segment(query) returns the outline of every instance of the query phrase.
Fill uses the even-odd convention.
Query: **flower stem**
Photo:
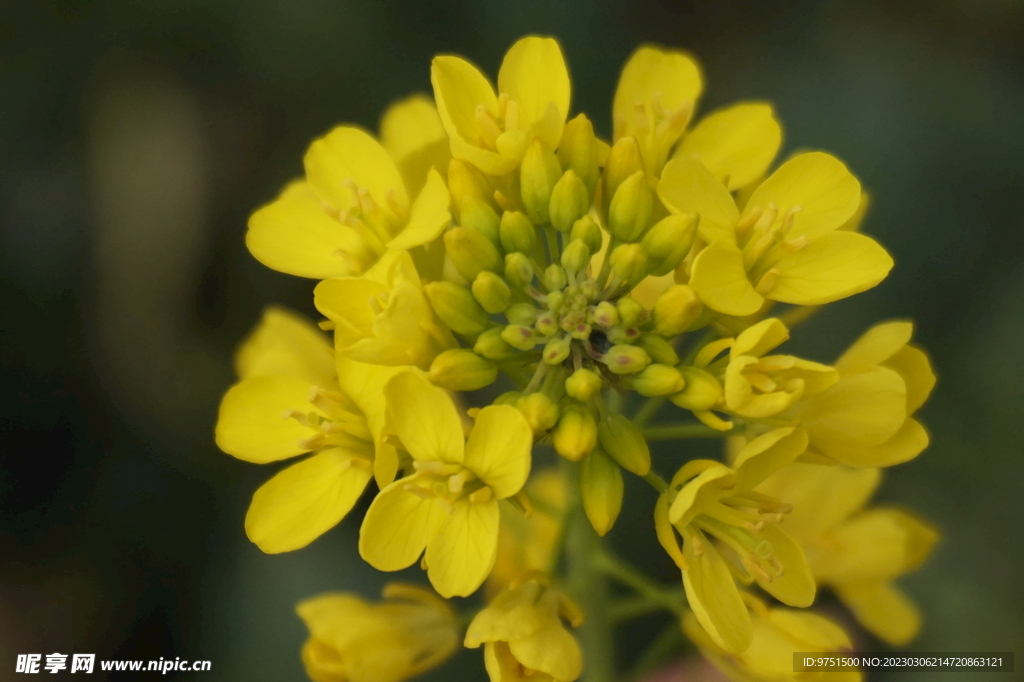
[[[645,427],[649,421],[653,418],[665,403],[667,399],[664,397],[648,398],[635,414],[632,420],[634,424],[639,428]]]
[[[601,551],[594,556],[593,568],[632,589],[640,595],[657,604],[662,608],[681,616],[685,611],[685,606],[679,595],[674,593],[652,580],[638,569],[619,558],[614,556],[607,552]]]
[[[613,682],[616,678],[612,617],[609,610],[609,587],[605,574],[594,569],[598,559],[602,554],[600,539],[581,510],[577,508],[576,513],[569,519],[568,558],[569,577],[567,587],[585,615],[585,621],[579,631],[579,637],[586,665],[582,681],[587,682]]]
[[[657,425],[645,428],[642,432],[644,438],[651,441],[703,438],[718,438],[728,436],[731,431],[720,431],[700,423],[678,423],[674,424]]]

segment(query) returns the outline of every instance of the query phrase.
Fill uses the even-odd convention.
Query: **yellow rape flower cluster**
[[[612,619],[664,608],[694,646],[734,680],[794,680],[791,652],[848,650],[849,633],[811,608],[820,590],[832,590],[862,627],[893,646],[908,643],[920,627],[921,613],[894,581],[924,562],[939,536],[927,522],[894,507],[865,508],[885,468],[915,458],[928,444],[928,433],[915,417],[936,383],[927,355],[913,344],[911,322],[877,324],[830,365],[781,351],[794,326],[826,304],[877,286],[894,264],[884,247],[860,230],[867,199],[859,181],[838,158],[821,151],[803,152],[777,163],[783,130],[769,102],[743,102],[696,117],[704,79],[697,61],[682,51],[643,45],[627,61],[612,101],[613,135],[603,140],[586,113],[572,113],[570,73],[555,39],[528,36],[506,53],[495,81],[461,56],[438,55],[429,70],[434,97],[417,95],[394,104],[383,116],[379,138],[356,126],[339,126],[313,142],[304,157],[304,176],[251,216],[246,242],[253,255],[272,269],[316,280],[312,301],[323,318],[318,324],[272,307],[236,355],[237,380],[221,401],[215,441],[227,454],[260,465],[299,457],[255,491],[244,525],[248,537],[267,554],[298,550],[336,526],[370,490],[359,534],[359,556],[382,572],[420,566],[433,589],[392,583],[378,604],[344,592],[316,597],[297,606],[311,634],[301,656],[314,681],[404,680],[444,662],[459,646],[480,649],[491,681],[613,679]],[[657,492],[649,527],[682,575],[678,586],[659,585],[601,542],[620,518],[628,475],[645,479]],[[722,437],[721,459],[689,458],[669,477],[651,442]],[[474,595],[484,585],[482,605],[460,615],[447,599]],[[608,579],[636,593],[610,604]]]

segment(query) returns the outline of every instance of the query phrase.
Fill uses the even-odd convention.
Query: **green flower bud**
[[[492,404],[497,405],[509,405],[514,407],[522,396],[522,393],[517,391],[510,391],[500,395],[492,401]]]
[[[648,333],[644,333],[640,337],[634,344],[644,349],[654,362],[674,366],[679,364],[680,360],[678,355],[672,345],[663,337],[656,334]]]
[[[481,357],[471,350],[459,348],[445,351],[435,357],[429,369],[428,376],[432,383],[445,389],[457,391],[468,391],[477,390],[489,385],[497,379],[497,367],[493,362]]]
[[[558,424],[553,434],[553,444],[556,451],[562,456],[572,461],[579,461],[595,448],[597,441],[597,423],[591,411],[582,404],[574,401],[567,401],[563,406]]]
[[[703,307],[697,296],[688,285],[678,284],[670,287],[661,294],[655,302],[652,312],[654,323],[654,332],[666,337],[673,337],[687,330],[701,314]]]
[[[548,290],[553,292],[562,290],[566,287],[568,280],[566,272],[564,268],[557,264],[552,264],[546,268],[543,278],[544,283]]]
[[[565,361],[569,356],[571,348],[571,337],[563,337],[550,340],[545,346],[542,357],[544,362],[550,365],[557,365]]]
[[[452,200],[452,207],[457,219],[461,219],[462,206],[467,196],[472,196],[494,208],[493,190],[481,172],[467,162],[460,159],[452,158],[449,163],[447,178],[447,184]]]
[[[642,348],[632,345],[615,345],[605,353],[601,360],[612,373],[621,375],[640,372],[650,364],[650,358]]]
[[[560,290],[550,292],[546,296],[546,303],[548,308],[553,311],[559,310],[564,304],[566,298],[564,292]]]
[[[543,393],[536,392],[521,397],[516,401],[516,406],[525,417],[535,435],[543,433],[554,427],[558,420],[559,414],[559,408],[551,398]]]
[[[460,223],[464,227],[475,230],[485,236],[496,247],[500,246],[500,238],[499,234],[500,218],[490,205],[471,195],[467,195],[463,200]]]
[[[513,324],[531,327],[537,320],[539,313],[538,309],[528,303],[517,303],[510,306],[505,312],[505,317]]]
[[[591,279],[583,281],[580,285],[580,289],[581,293],[587,301],[593,301],[597,299],[600,293],[600,289],[597,284],[597,282]]]
[[[563,174],[552,190],[549,205],[549,215],[551,224],[561,232],[568,232],[576,221],[588,213],[590,206],[590,197],[584,183],[571,168]]]
[[[713,408],[720,402],[723,393],[722,386],[715,377],[705,370],[690,366],[678,367],[686,383],[685,388],[680,392],[670,397],[671,402],[678,406],[691,411],[705,411]]]
[[[642,305],[637,301],[630,297],[625,297],[620,299],[616,304],[619,314],[620,324],[627,327],[636,325],[643,315],[645,311]]]
[[[602,231],[595,221],[589,215],[585,215],[575,222],[570,233],[570,238],[573,240],[582,239],[586,244],[591,254],[595,254],[600,251],[603,243]]]
[[[528,215],[535,225],[542,225],[549,222],[549,205],[553,188],[563,174],[554,152],[545,145],[540,139],[536,137],[527,149],[522,161],[520,171],[521,196]]]
[[[651,463],[650,451],[646,442],[639,429],[627,418],[620,414],[614,414],[600,421],[598,428],[599,441],[602,448],[624,468],[640,476],[644,476],[650,471]]]
[[[602,327],[609,328],[619,324],[619,314],[616,305],[608,301],[602,301],[594,308],[593,315],[593,322]]]
[[[534,330],[530,327],[514,324],[505,327],[501,333],[501,338],[513,347],[523,351],[527,351],[532,350],[538,340]]]
[[[592,327],[588,324],[582,323],[578,323],[567,330],[574,339],[581,340],[588,339],[592,332]]]
[[[525,254],[533,254],[538,244],[536,229],[525,214],[517,211],[507,211],[501,216],[499,231],[502,248],[508,253],[518,252]]]
[[[561,258],[561,263],[565,270],[569,272],[575,273],[584,271],[589,263],[591,254],[589,249],[585,242],[581,239],[577,239],[571,241],[562,253]]]
[[[628,327],[620,324],[609,328],[606,333],[609,341],[613,344],[633,344],[640,336],[640,331],[635,327]]]
[[[483,271],[477,275],[472,284],[472,292],[477,301],[481,304],[485,311],[491,314],[497,314],[503,312],[509,305],[511,298],[511,290],[507,283],[499,276],[489,271]]]
[[[506,254],[505,259],[505,278],[508,283],[520,289],[527,287],[531,282],[533,278],[533,267],[529,257],[522,253],[516,252]]]
[[[626,136],[618,140],[611,148],[604,172],[604,191],[603,195],[606,210],[621,183],[638,171],[643,171],[645,167],[637,139],[633,136]]]
[[[482,332],[486,329],[488,318],[486,311],[479,305],[468,288],[451,282],[441,281],[424,284],[424,291],[428,298],[435,313],[442,322],[455,332],[468,336],[474,336]]]
[[[594,196],[599,171],[598,164],[598,146],[592,123],[584,114],[579,114],[565,125],[557,153],[562,168],[570,169],[582,180],[586,187],[590,198]]]
[[[647,229],[653,206],[654,196],[643,171],[637,171],[621,183],[617,189],[609,207],[608,220],[610,234],[627,243],[638,241]]]
[[[686,382],[679,370],[672,366],[663,364],[652,364],[634,377],[632,381],[632,388],[641,395],[648,397],[666,396],[680,392],[685,388]]]
[[[647,274],[647,255],[640,244],[620,244],[612,252],[610,258],[612,270],[617,277],[626,282],[632,287],[639,283]]]
[[[601,376],[597,373],[588,369],[582,368],[576,370],[571,376],[566,379],[565,386],[566,393],[571,397],[584,402],[588,401],[593,396],[600,391],[603,382]]]
[[[580,490],[585,513],[595,531],[602,537],[611,530],[621,510],[624,491],[624,483],[619,465],[610,457],[600,450],[593,450],[583,462],[580,474]]]
[[[515,354],[515,349],[501,338],[502,328],[493,328],[485,331],[479,335],[473,347],[473,351],[485,358],[493,360],[498,360],[507,358]]]
[[[668,216],[656,223],[644,236],[641,243],[648,255],[651,274],[658,276],[666,275],[674,270],[686,256],[694,242],[698,220],[696,214],[680,214]]]
[[[447,253],[459,274],[471,283],[481,271],[488,270],[500,274],[503,265],[501,256],[495,246],[480,232],[464,227],[453,227],[443,234]]]

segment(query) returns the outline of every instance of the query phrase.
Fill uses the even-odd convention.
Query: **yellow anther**
[[[465,482],[465,477],[462,472],[452,475],[448,479],[447,488],[450,493],[459,494],[462,490],[466,481]]]
[[[779,248],[789,253],[794,253],[799,251],[806,247],[808,240],[806,235],[802,235],[792,239],[783,240],[779,245]]]
[[[756,292],[764,296],[768,295],[776,284],[781,273],[778,269],[772,268],[765,273],[760,279],[755,287]]]
[[[468,499],[471,503],[478,504],[485,503],[493,499],[493,493],[490,487],[485,486],[470,494]]]
[[[802,210],[802,206],[794,206],[788,210],[783,219],[782,225],[779,229],[779,234],[783,236],[787,234],[792,227],[795,216],[798,213]]]
[[[698,535],[694,534],[692,538],[693,548],[695,556],[699,558],[704,555],[705,549],[704,544]]]
[[[754,230],[756,234],[762,234],[767,232],[778,216],[778,208],[771,201],[763,210],[754,225]]]
[[[478,125],[480,133],[486,147],[493,149],[496,145],[496,141],[498,137],[502,132],[494,119],[488,111],[485,106],[481,104],[476,107],[475,114],[475,119]]]
[[[354,456],[345,461],[344,466],[349,469],[354,469],[363,471],[371,474],[373,470],[373,463],[369,460],[362,457]]]
[[[305,438],[298,439],[298,446],[303,449],[309,451],[315,450],[323,446],[325,442],[325,436],[321,433],[317,433]]]
[[[416,472],[427,474],[445,475],[445,463],[439,461],[431,460],[427,461],[423,460],[413,460],[413,466]]]
[[[735,230],[737,234],[742,234],[751,228],[759,219],[763,211],[762,207],[755,207],[748,216],[740,221],[736,226]]]
[[[432,491],[412,483],[409,483],[404,485],[402,489],[407,492],[423,499],[434,499],[434,495]]]
[[[497,99],[497,117],[500,119],[507,119],[507,115],[508,105],[513,101],[511,97],[508,93],[500,93]]]
[[[759,373],[748,373],[745,376],[749,384],[763,393],[772,393],[778,389],[778,385],[767,376]]]
[[[506,132],[513,132],[519,130],[520,118],[519,102],[510,99],[507,103],[504,116],[504,127]]]
[[[400,223],[405,223],[409,217],[408,212],[404,206],[398,202],[396,190],[393,188],[389,188],[386,195],[386,202],[394,215]]]

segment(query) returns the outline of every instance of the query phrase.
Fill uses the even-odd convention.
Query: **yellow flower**
[[[583,622],[582,613],[561,591],[538,578],[532,577],[521,584],[515,585],[499,595],[472,620],[463,643],[467,648],[477,648],[484,644],[485,663],[491,682],[571,682],[580,676],[583,665],[581,650],[576,640],[560,620],[565,617],[576,628]]]
[[[835,623],[813,612],[782,608],[769,608],[760,600],[746,593],[745,598],[751,614],[752,634],[750,644],[742,653],[730,652],[722,648],[708,634],[693,614],[687,613],[682,622],[684,632],[711,662],[735,682],[811,682],[816,680],[842,682],[859,682],[864,678],[860,671],[798,672],[793,671],[793,652],[831,653],[849,650],[852,646],[849,636]]]
[[[510,504],[502,505],[496,562],[487,580],[487,594],[494,595],[502,591],[518,577],[530,571],[544,571],[549,569],[552,563],[552,555],[561,530],[561,524],[566,498],[563,481],[556,469],[547,469],[534,473],[524,489],[532,505],[532,513],[528,516],[512,508]]]
[[[658,185],[658,195],[671,212],[683,214],[696,213],[700,216],[699,234],[708,244],[692,261],[689,283],[705,305],[723,314],[741,316],[753,314],[768,300],[801,305],[824,304],[870,289],[886,277],[894,262],[885,250],[868,236],[841,228],[856,212],[861,200],[860,183],[838,159],[821,152],[809,152],[792,157],[758,186],[741,212],[727,187],[701,163],[691,158],[679,157],[667,163]]]
[[[796,428],[775,429],[753,440],[742,449],[731,467],[712,460],[691,460],[677,472],[667,493],[661,496],[655,509],[655,522],[659,541],[681,569],[687,598],[699,622],[721,649],[736,653],[744,651],[750,643],[752,634],[750,618],[732,574],[737,573],[747,582],[755,581],[766,591],[789,606],[806,607],[814,601],[815,585],[802,550],[778,525],[790,506],[752,490],[766,478],[792,461],[806,449],[806,434]],[[707,535],[719,540],[730,554],[738,558],[740,566],[733,566]],[[683,537],[683,546],[680,550],[675,530]]]
[[[432,242],[450,222],[448,191],[441,175],[430,167],[446,168],[445,136],[432,102],[421,96],[413,96],[390,107],[382,122],[383,145],[362,129],[341,125],[313,143],[305,155],[305,179],[291,182],[277,199],[256,211],[250,218],[246,240],[250,252],[264,265],[289,274],[317,279],[363,274],[389,249],[406,249]]]
[[[842,602],[850,608],[860,623],[874,634],[894,646],[904,645],[914,638],[920,627],[920,614],[910,599],[893,581],[900,576],[915,569],[926,559],[939,536],[933,527],[903,510],[887,507],[863,508],[882,478],[879,469],[850,469],[842,466],[828,467],[812,464],[794,463],[770,477],[757,488],[758,492],[785,499],[795,507],[786,522],[787,531],[804,548],[811,570],[819,584],[832,588]]]
[[[241,380],[223,396],[215,432],[217,445],[227,453],[250,463],[269,463],[311,452],[315,454],[280,471],[255,492],[245,520],[246,535],[266,553],[277,553],[302,548],[338,523],[352,508],[374,471],[374,437],[363,413],[339,383],[329,343],[314,325],[287,311],[269,307],[257,328],[237,352],[236,369]]]
[[[397,682],[408,679],[436,667],[450,657],[458,647],[457,617],[448,604],[425,588],[392,582],[383,589],[384,602],[370,604],[358,596],[346,593],[329,593],[300,602],[296,610],[311,634],[302,649],[302,659],[309,677],[315,682]]]
[[[319,311],[335,324],[335,345],[339,355],[364,363],[398,366],[410,365],[426,370],[438,354],[457,345],[449,330],[437,319],[425,294],[413,260],[407,252],[391,251],[362,277],[344,277],[325,280],[314,289],[314,302]]]
[[[794,413],[810,437],[809,454],[831,462],[839,462],[857,467],[891,466],[914,458],[928,446],[928,433],[912,416],[925,402],[936,382],[926,354],[910,343],[913,331],[913,323],[896,321],[876,325],[856,341],[834,364],[841,378],[834,386],[796,406]]]
[[[461,57],[446,55],[434,57],[431,69],[431,79],[441,120],[450,139],[452,156],[469,162],[490,175],[504,175],[517,167],[531,141],[538,138],[552,151],[559,145],[569,108],[571,88],[567,69],[558,43],[554,39],[531,36],[518,40],[506,54],[498,75],[498,94],[479,69]]]
[[[412,565],[424,553],[428,576],[435,589],[444,597],[469,595],[482,584],[495,562],[500,521],[498,501],[518,493],[529,475],[532,433],[523,415],[512,406],[488,406],[479,411],[466,441],[457,409],[446,393],[413,372],[397,374],[385,387],[389,427],[412,458],[415,472],[385,487],[372,502],[361,527],[359,545],[361,557],[380,571],[397,571]]]

